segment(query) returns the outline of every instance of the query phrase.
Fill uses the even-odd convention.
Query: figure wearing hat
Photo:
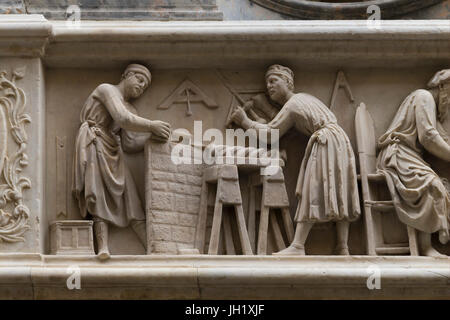
[[[82,109],[80,118],[81,122],[76,141],[73,170],[73,193],[78,202],[82,217],[92,216],[94,221],[94,232],[98,248],[98,257],[106,260],[110,255],[108,248],[108,224],[120,227],[126,227],[130,225],[146,248],[147,241],[144,211],[131,174],[124,161],[124,152],[138,152],[142,149],[146,141],[152,133],[161,140],[167,140],[170,133],[170,124],[160,121],[153,121],[138,116],[135,107],[129,102],[141,96],[151,82],[151,73],[145,66],[137,64],[130,64],[123,73],[120,83],[116,85],[108,84],[101,84],[91,93]]]
[[[442,126],[442,122],[446,117],[450,103],[450,69],[437,72],[428,84],[428,90],[420,89],[413,92],[403,101],[386,133],[379,138],[378,146],[380,150],[377,160],[377,170],[386,177],[389,190],[399,219],[405,224],[418,230],[419,254],[429,256],[442,256],[431,246],[431,233],[439,232],[439,241],[444,244],[449,241],[450,198],[444,183],[440,178],[423,159],[422,155],[425,150],[443,160],[450,161],[450,148],[447,135]]]
[[[357,219],[360,215],[360,209],[355,160],[352,148],[347,135],[337,123],[336,118],[327,106],[314,96],[304,93],[294,93],[294,74],[289,68],[279,65],[271,65],[267,71],[266,76],[266,84],[270,99],[282,106],[278,114],[267,124],[259,123],[250,119],[242,108],[237,108],[232,117],[233,121],[245,129],[267,130],[269,134],[273,130],[279,130],[279,137],[283,136],[290,128],[294,127],[303,134],[310,136],[303,159],[301,163],[297,183],[296,194],[298,198],[298,204],[295,219],[297,224],[294,239],[290,246],[276,254],[285,255],[305,255],[305,242],[314,223],[321,222],[336,221],[337,229],[337,238],[336,254],[349,255],[348,242],[349,223]]]

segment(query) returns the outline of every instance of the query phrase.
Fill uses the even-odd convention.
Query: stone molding
[[[320,65],[338,64],[344,67],[361,65],[382,66],[388,61],[397,62],[404,66],[445,63],[448,59],[448,54],[450,47],[450,20],[394,20],[380,21],[379,28],[369,27],[366,21],[237,21],[170,22],[82,21],[78,24],[64,21],[48,21],[40,15],[6,15],[0,17],[0,56],[17,56],[22,57],[41,56],[47,65],[58,67],[85,67],[94,64],[100,67],[118,66],[131,59],[144,60],[169,68],[179,68],[179,60],[186,64],[186,56],[191,67],[205,66],[205,56],[212,59],[215,67],[235,65],[258,66],[266,59],[283,59],[300,63]],[[256,48],[263,43],[266,49],[262,52]],[[241,55],[242,50],[246,50],[246,56]],[[111,59],[102,59],[105,54]]]
[[[64,22],[50,22],[38,15],[0,16],[0,57],[40,58],[47,67],[121,67],[131,60],[144,60],[157,68],[202,67],[266,66],[267,62],[279,59],[292,64],[363,67],[394,65],[399,66],[447,66],[450,55],[450,20],[404,21],[380,21],[380,29],[369,29],[365,21],[303,21],[173,22],[82,22],[78,27]],[[448,299],[450,284],[449,258],[407,257],[379,257],[359,256],[345,257],[325,256],[288,257],[166,256],[114,256],[107,262],[101,262],[95,257],[51,256],[35,254],[0,254],[0,298],[7,299],[145,298],[244,299],[373,298]],[[72,265],[80,265],[84,290],[69,291],[66,286],[67,268]],[[382,290],[368,290],[366,286],[369,265],[379,266],[382,273]],[[43,118],[33,118],[33,123],[44,123]]]
[[[388,298],[431,299],[448,299],[450,272],[447,258],[411,257],[378,257],[356,256],[349,257],[325,256],[283,257],[266,256],[262,257],[240,256],[172,256],[168,255],[150,256],[112,256],[108,262],[100,263],[96,257],[87,257],[10,254],[0,254],[0,299],[185,299],[342,299],[349,298],[367,299]],[[69,290],[66,285],[68,267],[79,266],[81,277],[81,290]],[[378,266],[381,272],[381,290],[371,290],[367,288],[368,270],[369,266]]]
[[[42,15],[2,15],[0,18],[0,57],[8,56],[19,57],[40,57],[44,55],[46,45],[51,35],[52,26]]]

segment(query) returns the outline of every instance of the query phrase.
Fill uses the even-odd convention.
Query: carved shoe
[[[446,255],[442,254],[432,247],[430,245],[430,247],[422,249],[421,252],[422,255],[432,257],[447,257]]]
[[[285,256],[292,255],[305,255],[305,250],[304,245],[292,244],[290,246],[278,252],[274,253],[271,254],[274,255]]]
[[[100,260],[106,260],[110,258],[110,254],[108,250],[109,249],[103,249],[99,251],[97,255]]]
[[[447,230],[440,230],[439,233],[439,240],[442,244],[446,244],[450,239],[448,238],[450,238],[449,231]]]
[[[336,246],[335,250],[335,254],[340,255],[350,255],[348,246],[338,246],[340,245]]]

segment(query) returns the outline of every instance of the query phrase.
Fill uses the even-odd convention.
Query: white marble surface
[[[299,257],[272,257],[176,256],[113,256],[109,261],[101,263],[94,257],[42,256],[38,255],[16,256],[1,254],[0,259],[0,299],[190,299],[353,299],[401,298],[418,299],[448,299],[450,295],[449,279],[450,269],[448,259],[420,257],[370,257],[364,256],[342,257],[319,256]],[[65,284],[69,276],[68,267],[79,267],[81,278],[81,290],[69,290]],[[369,290],[367,286],[367,280],[370,275],[368,267],[379,268],[381,276],[380,289]]]

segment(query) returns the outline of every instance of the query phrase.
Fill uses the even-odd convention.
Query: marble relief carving
[[[266,72],[267,89],[271,99],[284,106],[274,119],[267,124],[263,124],[250,120],[243,109],[238,107],[231,117],[236,123],[246,129],[265,130],[279,130],[280,137],[293,127],[311,137],[306,148],[305,156],[301,164],[296,190],[296,194],[299,200],[296,215],[294,219],[297,225],[293,242],[289,247],[276,254],[283,255],[305,255],[304,245],[312,226],[317,222],[336,221],[338,240],[336,250],[338,254],[349,255],[348,243],[349,222],[356,220],[360,215],[360,209],[356,173],[356,167],[354,155],[348,137],[344,131],[337,123],[335,116],[320,100],[306,93],[294,94],[294,74],[289,68],[279,65],[272,65]]]
[[[229,163],[204,166],[198,163],[177,165],[171,162],[171,151],[179,141],[169,138],[171,131],[169,123],[141,118],[130,101],[140,97],[151,83],[151,72],[143,65],[131,64],[126,68],[119,85],[102,84],[91,93],[81,112],[81,124],[76,142],[73,172],[73,190],[83,217],[94,220],[94,234],[100,259],[107,259],[110,255],[108,247],[108,226],[125,227],[130,225],[149,254],[245,254],[305,255],[305,244],[313,225],[332,221],[336,226],[335,255],[351,255],[348,244],[350,223],[359,219],[361,214],[360,199],[361,193],[367,233],[360,242],[366,242],[368,255],[403,254],[440,256],[431,246],[431,233],[438,232],[441,243],[448,242],[449,217],[448,208],[450,202],[445,180],[440,178],[423,159],[421,154],[425,150],[445,160],[450,159],[447,137],[441,123],[447,112],[450,71],[446,70],[437,73],[429,83],[429,90],[417,90],[405,99],[386,133],[378,139],[379,155],[376,161],[376,141],[372,122],[364,103],[356,110],[354,106],[355,99],[343,71],[338,73],[330,108],[309,93],[294,93],[294,72],[287,67],[278,64],[270,66],[264,76],[268,92],[256,92],[244,99],[219,71],[215,73],[231,97],[230,111],[224,122],[226,129],[233,123],[240,128],[269,133],[277,129],[281,137],[292,128],[309,137],[302,160],[298,164],[299,170],[295,191],[297,206],[293,220],[289,212],[289,203],[282,166],[292,160],[282,155],[278,176],[265,178],[246,164]],[[408,229],[409,244],[402,248],[384,244],[372,233],[379,229],[372,221],[372,213],[391,210]],[[157,109],[168,109],[175,103],[185,103],[187,116],[192,115],[190,102],[200,102],[213,109],[220,106],[189,80],[185,80]],[[141,152],[146,144],[146,214],[137,193],[137,188],[125,162],[124,153]],[[378,201],[369,185],[374,180],[386,182],[393,201]],[[213,148],[215,156],[228,150],[226,145],[196,145],[203,151]],[[262,187],[263,198],[259,209],[255,189],[247,192],[242,182],[254,187]],[[208,213],[212,193],[207,190],[211,184],[216,186],[213,215]],[[225,210],[222,217],[222,207],[235,206],[235,218]],[[345,108],[351,108],[347,118],[337,118],[333,112],[345,113]],[[281,218],[269,214],[269,208],[280,210]],[[349,135],[356,139],[357,149],[353,148]],[[359,167],[354,159],[358,151]],[[244,158],[251,153],[243,152]],[[242,205],[248,200],[249,206]]]
[[[439,232],[439,241],[444,244],[449,241],[449,220],[450,198],[448,191],[442,180],[424,160],[422,154],[426,151],[443,160],[450,161],[450,147],[448,143],[448,136],[442,125],[448,113],[450,89],[450,68],[437,72],[428,84],[428,89],[419,89],[407,96],[400,106],[389,128],[378,140],[378,146],[380,150],[377,160],[377,171],[385,176],[395,209],[400,220],[408,226],[414,228],[418,233],[419,250],[422,255],[435,256],[442,255],[431,246],[431,233]]]
[[[205,94],[202,90],[189,79],[185,79],[158,107],[158,109],[169,109],[172,105],[176,104],[180,104],[186,106],[186,116],[192,116],[193,112],[192,113],[191,103],[201,103],[205,105],[208,109],[214,109],[218,107],[217,103],[212,99]]]
[[[120,83],[116,85],[108,84],[102,84],[97,87],[88,98],[81,112],[81,123],[76,141],[73,171],[73,192],[78,202],[82,217],[92,217],[94,221],[94,232],[98,248],[98,255],[100,259],[107,259],[110,255],[108,247],[108,226],[126,227],[130,225],[143,245],[147,246],[147,235],[144,211],[135,184],[124,159],[124,152],[132,153],[143,150],[145,142],[151,135],[161,141],[166,141],[170,133],[170,126],[167,122],[149,120],[138,116],[135,108],[129,101],[140,97],[151,83],[151,73],[145,66],[137,64],[130,64],[123,73]]]
[[[28,222],[30,215],[30,211],[23,201],[23,190],[31,187],[31,183],[30,179],[23,175],[23,169],[28,166],[27,145],[28,139],[26,131],[26,124],[31,122],[30,114],[25,113],[26,97],[24,90],[17,86],[16,82],[25,76],[26,69],[23,67],[15,69],[9,78],[6,71],[0,71],[0,170],[1,174],[0,193],[0,241],[9,242],[19,242],[24,241],[23,235],[30,228]],[[8,132],[15,145],[8,143]]]

